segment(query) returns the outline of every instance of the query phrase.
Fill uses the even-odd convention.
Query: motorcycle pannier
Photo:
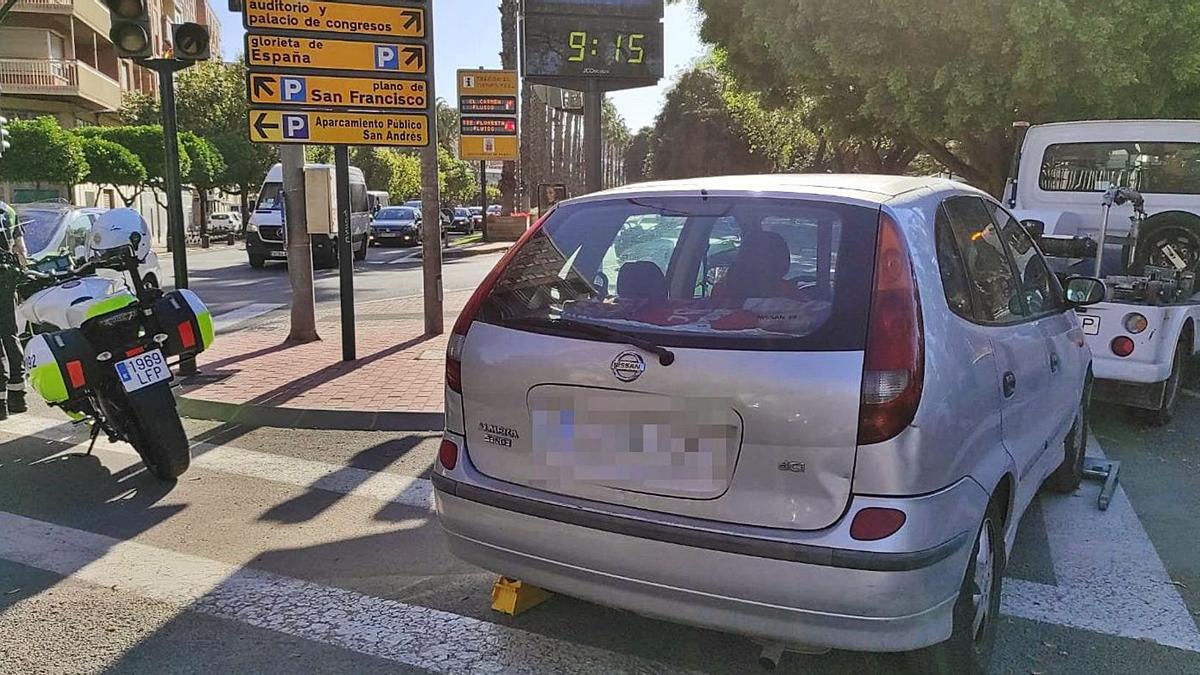
[[[177,356],[185,353],[198,354],[211,346],[214,338],[214,331],[211,313],[194,292],[185,289],[165,293],[155,304],[155,314],[162,332],[166,334],[168,339],[161,347],[166,356]]]
[[[98,379],[97,365],[95,351],[79,329],[69,329],[35,336],[26,345],[25,359],[27,376],[31,386],[47,403],[58,404],[81,398],[90,384]]]

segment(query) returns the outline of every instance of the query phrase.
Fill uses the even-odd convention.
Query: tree
[[[82,137],[101,138],[125,147],[138,157],[146,172],[147,179],[137,186],[133,199],[147,188],[164,189],[165,153],[162,127],[157,125],[107,127],[95,126],[76,128],[75,133]],[[179,146],[179,168],[181,177],[188,176],[191,169],[191,160],[181,139]],[[156,191],[155,198],[161,206],[165,206]]]
[[[478,200],[478,178],[473,163],[458,159],[444,148],[439,147],[438,151],[439,169],[439,185],[443,203],[447,205],[459,205]]]
[[[393,178],[388,188],[390,197],[397,203],[420,198],[421,186],[421,165],[420,156],[413,152],[398,152],[397,157],[397,163]]]
[[[1156,0],[978,0],[958,2],[924,0],[698,0],[703,13],[702,38],[726,50],[730,67],[740,80],[768,95],[772,103],[809,106],[817,128],[838,137],[887,136],[895,149],[916,147],[966,179],[997,194],[1003,187],[1012,150],[1012,123],[1018,119],[1038,123],[1069,119],[1115,117],[1195,116],[1200,110],[1200,70],[1192,36],[1200,32],[1200,14],[1191,3],[1167,3]]]
[[[514,70],[518,68],[518,52],[517,48],[518,36],[518,26],[519,0],[501,0],[499,5],[501,17],[501,27],[502,49],[500,55],[503,68]],[[501,194],[501,210],[503,214],[511,214],[514,208],[517,188],[517,167],[515,162],[505,161],[503,167],[499,187]]]
[[[443,99],[439,97],[436,101],[435,113],[437,124],[438,143],[450,153],[457,154],[457,147],[459,132],[459,113],[457,109],[451,106]]]
[[[0,179],[12,182],[31,182],[40,189],[42,183],[64,184],[69,188],[83,180],[88,170],[88,165],[78,138],[61,128],[54,117],[45,116],[30,120],[14,120],[8,124],[11,146],[0,158]]]
[[[190,170],[182,179],[195,188],[200,199],[199,228],[201,236],[206,236],[209,212],[209,192],[221,185],[221,177],[226,168],[224,159],[214,144],[190,131],[185,131],[179,135],[180,142],[185,149],[189,158]]]
[[[624,154],[624,175],[626,180],[632,183],[643,182],[649,177],[647,171],[646,164],[650,151],[653,132],[653,127],[648,127],[643,128],[631,138]]]
[[[127,196],[121,191],[121,186],[138,186],[146,183],[147,175],[145,168],[136,155],[123,146],[100,137],[87,135],[78,137],[89,170],[83,180],[102,186],[110,186],[122,200],[126,207],[132,206],[137,193]],[[100,195],[97,191],[94,206],[98,203]]]
[[[722,79],[711,66],[703,65],[683,74],[667,94],[663,109],[656,118],[646,165],[649,176],[656,179],[768,172],[771,168],[769,160],[751,146],[744,131],[726,107]]]

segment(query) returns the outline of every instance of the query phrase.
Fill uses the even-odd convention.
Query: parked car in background
[[[497,204],[492,204],[487,207],[487,212],[489,216],[497,216],[501,215],[501,206]]]
[[[238,233],[241,229],[241,216],[235,212],[225,212],[223,213],[214,213],[209,216],[208,223],[208,231],[210,235],[224,235]]]
[[[422,239],[420,226],[422,221],[422,217],[419,210],[406,206],[385,207],[376,214],[371,226],[372,243],[376,245],[418,245]]]
[[[473,225],[478,228],[483,226],[483,207],[474,206],[469,208]]]
[[[474,233],[475,227],[474,221],[471,212],[466,207],[458,207],[451,210],[451,220],[448,226],[448,230],[457,231],[469,235]]]
[[[73,253],[77,247],[88,245],[94,221],[106,209],[74,206],[65,203],[46,202],[15,205],[18,221],[24,229],[24,239],[28,255],[33,260],[63,253]]]
[[[959,183],[922,178],[817,175],[714,178],[631,186],[562,202],[486,280],[466,305],[449,338],[446,368],[446,430],[432,477],[439,515],[453,554],[475,565],[565,594],[651,616],[754,636],[773,650],[788,645],[884,652],[917,650],[922,672],[984,673],[995,640],[1004,570],[1023,514],[1043,484],[1056,491],[1074,492],[1082,478],[1092,360],[1074,310],[1104,298],[1100,280],[1076,277],[1062,287],[1024,227],[989,195]]]

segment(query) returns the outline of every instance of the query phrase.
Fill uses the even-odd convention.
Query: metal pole
[[[304,176],[305,157],[303,145],[280,145],[279,151],[283,174],[285,243],[287,255],[289,282],[292,294],[289,341],[293,343],[309,343],[320,339],[316,329],[314,277],[311,243],[307,228]]]
[[[172,255],[175,289],[185,289],[189,286],[186,253],[186,234],[184,224],[178,141],[174,85],[174,73],[189,65],[169,60],[156,58],[152,65],[158,75],[161,100],[161,115],[164,137],[164,162],[163,175],[168,211],[168,232]],[[197,372],[195,358],[186,358],[179,362],[179,373],[183,376],[193,375]]]
[[[482,207],[482,232],[486,240],[488,220],[488,212],[487,214],[488,205],[486,189],[487,187],[486,160],[480,160],[480,188],[481,192],[480,199],[480,203]]]
[[[440,221],[440,200],[438,180],[438,153],[437,116],[430,113],[428,123],[428,145],[421,150],[421,162],[422,184],[421,190],[422,212],[422,233],[424,316],[425,334],[430,336],[444,333],[442,271],[442,231]],[[427,84],[429,101],[436,101],[435,83],[434,46],[433,16],[434,6],[431,2],[426,12],[428,29],[426,56],[427,72],[431,74]]]
[[[601,118],[602,112],[603,92],[590,88],[585,94],[584,123],[584,148],[586,179],[586,188],[589,193],[600,191],[603,186],[602,159],[602,123]]]
[[[352,361],[356,359],[353,275],[354,271],[353,256],[353,231],[351,225],[351,197],[350,190],[348,145],[335,145],[335,175],[338,216],[338,227],[337,240],[340,282],[339,287],[341,317],[343,361]]]

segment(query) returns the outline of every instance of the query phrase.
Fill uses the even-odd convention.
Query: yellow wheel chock
[[[552,593],[541,588],[526,583],[501,576],[496,581],[492,590],[492,609],[512,616],[516,616],[538,605],[552,597]]]

